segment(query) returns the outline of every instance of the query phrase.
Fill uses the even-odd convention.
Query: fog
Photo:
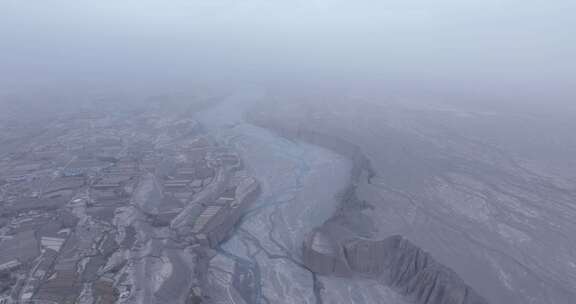
[[[0,0],[0,84],[3,91],[53,90],[60,93],[90,89],[116,89],[140,91],[144,89],[186,87],[195,82],[203,82],[274,85],[302,84],[344,88],[372,88],[429,94],[457,95],[461,99],[528,104],[567,104],[573,99],[576,70],[575,51],[576,21],[572,18],[573,2],[566,0],[541,1],[489,0],[382,1],[366,0],[357,1],[329,0],[268,1],[258,0],[180,1],[131,0],[73,1],[66,0],[20,1]]]
[[[413,304],[526,304],[573,304],[576,297],[576,158],[576,59],[576,1],[567,0],[0,0],[0,303],[95,303],[364,304],[368,303]]]

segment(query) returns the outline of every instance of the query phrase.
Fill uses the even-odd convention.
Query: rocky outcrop
[[[316,228],[313,232],[308,235],[304,242],[303,251],[303,262],[310,270],[317,274],[324,275],[334,275],[342,277],[351,276],[353,273],[345,257],[344,247],[340,246],[333,236],[331,236],[329,232],[321,228]]]
[[[380,280],[387,285],[391,286],[416,303],[427,304],[484,304],[488,302],[477,294],[452,270],[436,261],[431,255],[401,236],[397,235],[378,241],[362,240],[358,239],[347,242],[344,246],[346,260],[353,272],[359,274]]]
[[[391,287],[417,304],[487,304],[487,301],[480,296],[455,273],[447,267],[437,262],[431,255],[398,234],[379,241],[375,241],[357,238],[339,242],[320,229],[315,230],[307,239],[303,247],[303,261],[311,271],[321,275],[333,275],[343,277],[362,277],[376,280]]]

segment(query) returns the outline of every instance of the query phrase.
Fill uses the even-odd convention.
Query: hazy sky
[[[86,86],[136,86],[148,83],[167,85],[201,79],[233,79],[239,81],[285,81],[309,79],[320,79],[342,83],[370,83],[401,82],[414,85],[463,88],[482,91],[521,92],[528,96],[546,96],[571,99],[574,95],[572,87],[576,85],[576,22],[574,1],[564,0],[468,0],[354,0],[162,0],[0,0],[0,89],[38,87],[68,88]]]

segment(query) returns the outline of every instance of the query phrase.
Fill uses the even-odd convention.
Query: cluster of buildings
[[[198,284],[176,287],[183,282],[182,276],[195,276],[194,270],[174,272],[161,283],[147,282],[151,277],[138,277],[137,267],[150,267],[138,264],[149,256],[163,256],[174,265],[193,265],[177,250],[209,250],[227,238],[259,192],[259,182],[242,174],[241,158],[233,151],[216,143],[203,131],[198,123],[187,118],[163,116],[144,113],[126,117],[120,114],[80,115],[63,118],[50,126],[50,131],[7,153],[0,152],[0,304],[25,303],[138,303],[151,301],[139,297],[135,291],[158,284],[157,297],[167,299],[167,290],[181,290],[183,299],[200,293]]]

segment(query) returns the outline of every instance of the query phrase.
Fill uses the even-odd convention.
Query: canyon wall
[[[302,261],[313,272],[320,275],[331,275],[350,278],[359,277],[373,279],[391,287],[411,301],[418,304],[484,304],[489,303],[469,286],[451,269],[439,263],[428,253],[400,235],[391,236],[382,240],[372,240],[363,238],[343,227],[334,218],[347,217],[347,212],[364,207],[353,205],[363,203],[357,198],[356,189],[360,183],[370,183],[370,179],[376,174],[361,148],[353,143],[333,135],[321,133],[296,122],[284,123],[266,116],[251,113],[247,117],[252,123],[273,131],[291,140],[300,140],[329,149],[350,159],[353,165],[349,188],[339,197],[341,206],[334,217],[312,231],[303,242]]]

